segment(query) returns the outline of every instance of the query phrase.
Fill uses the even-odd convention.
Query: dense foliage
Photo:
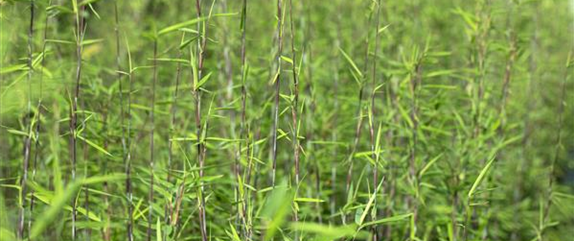
[[[0,0],[0,240],[461,240],[571,240],[574,228],[574,111],[571,97],[574,36],[574,2],[565,0],[326,0],[322,1],[284,0]]]

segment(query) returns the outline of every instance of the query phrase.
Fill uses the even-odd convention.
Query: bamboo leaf
[[[199,81],[195,87],[195,90],[199,89],[204,84],[208,81],[211,76],[212,72],[208,73],[207,75],[203,76],[201,80]]]
[[[99,151],[111,157],[113,157],[113,155],[111,154],[102,147],[85,138],[80,135],[76,136],[83,141],[87,142],[86,143],[94,148]]]
[[[370,226],[377,225],[394,222],[401,221],[406,219],[412,216],[412,213],[408,213],[406,214],[398,215],[381,219],[374,221],[368,222],[360,226],[360,228],[362,228]]]
[[[495,156],[492,156],[489,161],[486,165],[481,171],[479,175],[473,184],[468,194],[468,197],[471,199],[476,189],[481,183],[484,178],[487,174],[489,172],[490,168],[495,160]]]
[[[349,56],[343,49],[339,48],[340,51],[343,55],[347,61],[351,66],[354,71],[355,74],[361,78],[363,77],[363,75],[362,73],[354,62]]]
[[[295,201],[298,202],[305,202],[320,203],[325,202],[324,200],[312,198],[295,198]]]

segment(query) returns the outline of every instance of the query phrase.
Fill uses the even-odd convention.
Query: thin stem
[[[129,88],[127,98],[127,125],[126,129],[127,143],[127,151],[126,155],[125,162],[126,184],[125,182],[127,201],[128,210],[127,231],[127,237],[128,241],[134,241],[133,232],[133,197],[131,177],[131,152],[132,148],[131,131],[132,120],[131,109],[131,105],[132,101],[131,94],[133,92],[134,72],[132,68],[131,57],[129,47],[130,46],[126,44],[129,61]]]
[[[546,226],[549,221],[550,211],[552,204],[552,200],[553,188],[555,180],[555,167],[557,162],[558,162],[560,151],[562,144],[562,131],[564,123],[563,116],[566,103],[566,90],[567,92],[566,84],[568,77],[571,72],[570,68],[572,65],[571,61],[572,51],[570,51],[566,65],[564,77],[562,78],[561,85],[561,92],[559,105],[558,110],[558,124],[554,152],[554,156],[550,164],[549,168],[548,179],[548,183],[546,197],[546,202],[544,206],[543,212],[543,216],[541,222],[542,225],[541,230],[540,241],[543,240],[544,232]]]
[[[501,123],[499,129],[499,135],[503,136],[506,122],[506,108],[508,100],[509,90],[509,86],[511,81],[511,77],[513,65],[516,57],[516,44],[515,35],[511,35],[509,42],[510,48],[508,57],[507,62],[505,68],[505,72],[503,84],[502,94],[501,101],[499,109],[499,114],[501,119]]]
[[[473,67],[477,68],[477,73],[472,84],[478,86],[472,86],[477,88],[477,94],[473,93],[473,107],[474,111],[473,118],[473,124],[474,130],[471,136],[471,140],[477,140],[475,150],[476,152],[480,152],[482,148],[482,125],[483,105],[485,93],[485,88],[484,84],[486,73],[486,62],[488,50],[488,35],[490,27],[491,16],[490,15],[490,0],[478,2],[476,17],[479,21],[474,33],[474,49],[476,60],[472,60]],[[467,213],[466,227],[463,234],[465,239],[468,238],[468,232],[472,227],[472,223],[477,220],[471,215],[476,211],[473,206],[466,205]],[[466,171],[466,159],[463,163],[463,176]],[[480,165],[484,166],[485,162],[485,158],[480,158]]]
[[[299,86],[299,82],[297,68],[297,57],[295,49],[295,29],[293,19],[293,0],[289,0],[289,12],[291,47],[292,57],[293,89],[293,99],[291,108],[292,116],[292,124],[293,128],[292,133],[292,138],[294,155],[295,167],[295,190],[298,190],[299,186],[300,178],[300,153],[299,155],[300,147],[298,137],[299,125],[298,114]],[[294,220],[296,223],[299,219],[297,210],[294,213]],[[299,240],[299,232],[295,232],[295,240]]]
[[[354,160],[354,156],[357,150],[360,140],[362,128],[363,116],[363,99],[365,83],[365,78],[369,64],[369,55],[370,45],[369,47],[370,39],[370,31],[368,31],[365,38],[365,49],[364,64],[362,72],[363,76],[360,83],[358,102],[357,117],[358,119],[355,131],[355,135],[350,154],[348,158],[350,165],[347,174],[346,186],[346,190],[345,194],[348,195],[352,181],[353,170]],[[369,11],[367,22],[367,29],[371,28],[373,13],[372,11]]]
[[[116,68],[117,74],[116,81],[118,81],[119,87],[120,112],[119,114],[121,130],[122,157],[125,164],[127,154],[126,137],[126,133],[124,123],[124,118],[123,87],[121,79],[122,76],[120,60],[120,45],[119,22],[117,0],[114,3],[114,9],[115,21],[114,30],[116,38]],[[104,230],[104,240],[109,241],[111,237],[111,229],[109,225],[110,221],[111,209],[108,196],[104,196],[104,202],[106,206],[108,215],[107,218],[108,221]],[[107,181],[104,186],[105,191],[107,192],[108,186]],[[107,115],[104,121],[104,125],[108,124],[107,123]],[[105,142],[106,150],[108,142],[106,138]]]
[[[110,203],[108,195],[104,196],[104,204],[106,211],[106,224],[104,228],[103,237],[105,241],[110,241],[112,236],[111,230],[112,230],[109,224],[111,223],[112,207]],[[108,118],[106,113],[103,118],[104,118],[104,133],[108,134],[107,133]],[[105,161],[103,165],[103,175],[107,175],[108,174],[107,167],[108,160],[103,160]],[[104,192],[109,193],[109,184],[106,180],[103,184],[103,186]],[[104,140],[104,148],[108,150],[109,143],[108,139]],[[86,194],[86,202],[88,202],[88,197]],[[90,193],[87,190],[86,193]],[[91,235],[91,229],[89,234]],[[86,217],[87,219],[90,217]],[[90,220],[85,220],[88,221]]]
[[[380,182],[378,176],[378,154],[376,154],[376,145],[374,129],[374,125],[376,117],[375,113],[376,109],[375,99],[376,95],[377,83],[377,58],[379,43],[379,37],[380,15],[381,6],[380,5],[380,0],[375,4],[377,8],[375,32],[375,41],[374,54],[372,66],[372,86],[370,114],[371,121],[369,121],[370,136],[371,146],[371,158],[376,161],[373,165],[373,188]],[[378,240],[378,231],[377,226],[373,226],[373,240]],[[374,203],[375,210],[375,214],[371,216],[372,220],[375,221],[378,215],[378,211],[376,207],[376,198]]]
[[[175,88],[172,98],[171,114],[170,131],[173,136],[176,132],[176,125],[177,113],[178,91],[179,93],[182,66],[179,61],[177,65],[176,75],[176,79]],[[168,159],[167,182],[171,184],[171,180],[173,161],[173,141],[168,139]],[[168,224],[172,223],[172,215],[169,214],[173,212],[170,202],[166,202],[165,213],[165,222]],[[179,59],[183,55],[183,51],[179,50],[178,57]],[[185,32],[182,36],[182,44],[185,37]]]
[[[151,126],[150,135],[150,158],[149,162],[150,180],[150,186],[148,198],[149,204],[148,216],[147,239],[149,241],[151,241],[152,231],[153,216],[154,190],[154,143],[155,121],[155,97],[157,77],[157,55],[158,41],[159,40],[155,39],[153,45],[153,77],[152,86],[151,105],[150,122]]]
[[[421,57],[415,61],[417,61],[414,68],[414,72],[412,74],[410,83],[411,101],[411,108],[410,119],[413,125],[411,131],[412,142],[410,147],[409,164],[409,178],[412,183],[415,190],[416,195],[418,195],[419,183],[416,168],[417,149],[418,141],[418,129],[419,125],[418,116],[418,87],[421,83],[422,71],[422,57]],[[412,211],[413,215],[413,222],[415,233],[416,231],[416,226],[418,210],[418,204],[416,196],[407,196],[407,202],[409,207]]]
[[[251,164],[249,152],[249,140],[246,136],[246,109],[247,91],[245,82],[247,81],[247,74],[248,69],[246,61],[246,37],[247,15],[247,0],[243,0],[242,17],[240,29],[241,29],[241,72],[242,76],[241,89],[241,113],[240,138],[235,167],[236,177],[239,182],[239,161],[241,158],[241,154],[244,141],[246,144],[246,160],[248,160],[248,170],[246,170],[245,183],[249,184],[249,180],[251,176]],[[243,222],[245,237],[250,241],[251,231],[247,216],[248,216],[247,212],[249,208],[248,204],[249,198],[249,194],[244,194],[242,208],[243,210],[239,213]],[[249,190],[245,188],[244,193]]]
[[[331,195],[330,202],[331,224],[335,224],[335,218],[337,203],[337,199],[336,198],[338,165],[336,164],[331,166],[331,189],[332,193]],[[339,87],[340,77],[339,73],[340,65],[340,55],[338,55],[333,57],[335,61],[334,62],[333,70],[334,75],[333,92],[334,99],[333,108],[336,110],[340,108],[339,103]],[[336,35],[334,38],[334,44],[337,49],[341,49],[341,38],[342,40],[341,31],[341,11],[336,11],[339,13],[336,17]],[[339,122],[339,112],[335,112],[332,121],[334,126],[338,126]],[[335,143],[338,139],[338,131],[332,131],[331,136],[331,140]],[[335,145],[333,148],[333,157],[337,158],[338,154],[338,147]],[[340,10],[342,4],[338,3],[337,10]]]
[[[272,140],[272,186],[275,187],[276,176],[277,154],[277,133],[278,125],[279,109],[280,89],[281,67],[281,59],[283,44],[283,27],[282,4],[283,6],[282,0],[277,0],[277,26],[278,46],[277,44],[278,50],[276,56],[276,63],[277,67],[276,74],[274,81],[275,85],[274,110],[273,115]]]
[[[28,70],[27,75],[28,93],[27,110],[25,114],[25,122],[29,131],[27,131],[28,135],[24,139],[24,151],[23,170],[23,174],[20,181],[20,209],[18,227],[18,239],[24,239],[25,208],[26,199],[27,191],[27,184],[29,164],[31,144],[32,125],[31,120],[29,117],[31,113],[31,97],[33,66],[32,67],[33,55],[33,45],[34,23],[34,1],[32,0],[30,3],[30,19],[28,31],[28,43],[27,47],[28,51]]]
[[[296,60],[297,58],[295,49],[294,45],[295,39],[295,32],[293,20],[293,7],[292,0],[289,0],[290,21],[291,33],[291,47],[293,66],[293,85],[294,83],[293,92],[294,97],[292,106],[293,132],[293,142],[295,165],[295,176],[296,186],[298,186],[300,179],[299,167],[300,163],[298,132],[299,127],[298,124],[298,114],[297,107],[298,109],[299,91],[299,82],[297,68],[297,64]],[[294,216],[297,217],[297,215]]]
[[[73,182],[76,178],[76,167],[77,155],[76,151],[77,135],[76,131],[77,123],[77,117],[78,101],[80,93],[80,86],[82,70],[82,54],[83,46],[82,44],[85,34],[84,18],[81,17],[84,10],[85,4],[77,10],[76,15],[76,58],[77,62],[76,71],[75,88],[74,97],[72,101],[72,107],[70,111],[70,130],[69,139],[70,143],[69,145],[72,167],[71,173]],[[72,240],[76,240],[76,227],[77,211],[75,197],[72,201]]]
[[[205,149],[202,137],[203,132],[201,122],[201,88],[194,88],[195,102],[195,117],[196,123],[197,147],[197,156],[199,164],[199,176],[201,180],[204,175],[204,167]],[[202,79],[202,74],[204,62],[204,52],[206,48],[207,38],[207,23],[203,23],[203,29],[201,26],[202,22],[198,22],[197,26],[199,35],[198,48],[197,55],[198,53],[198,78],[197,82]],[[199,218],[202,241],[207,241],[206,212],[205,207],[204,186],[203,182],[200,182],[200,191]],[[198,19],[202,19],[201,4],[201,0],[196,0],[196,10]]]
[[[33,163],[32,178],[31,176],[32,181],[35,181],[35,175],[36,177],[38,159],[40,152],[41,145],[40,144],[40,135],[42,115],[43,88],[43,80],[44,72],[40,70],[39,85],[39,96],[37,106],[37,110],[35,132],[35,150]],[[47,40],[47,33],[49,20],[49,16],[50,15],[46,14],[43,37],[42,51],[41,55],[42,57],[41,64],[41,68],[45,68],[45,60]],[[34,208],[35,200],[34,190],[32,190],[30,196],[30,213],[33,213]],[[33,221],[32,216],[29,221],[28,226],[29,231],[31,230]],[[49,8],[52,4],[51,0],[48,3]]]

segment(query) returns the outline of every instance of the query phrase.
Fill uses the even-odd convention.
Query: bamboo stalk
[[[150,187],[148,197],[149,206],[148,215],[147,238],[148,241],[151,241],[152,235],[153,214],[154,192],[154,144],[155,122],[155,97],[157,77],[157,55],[158,41],[156,37],[153,44],[153,68],[152,87],[151,102],[150,123],[151,127],[150,134],[150,158],[149,162],[150,180]]]
[[[355,135],[350,154],[348,158],[350,165],[347,173],[346,188],[346,195],[348,195],[350,187],[352,180],[354,160],[354,156],[357,150],[360,140],[362,128],[363,116],[363,98],[365,85],[365,81],[366,75],[369,65],[370,38],[370,31],[368,31],[366,35],[365,42],[365,49],[364,64],[362,72],[363,76],[361,80],[359,91],[357,115],[358,119],[355,131]],[[367,22],[367,29],[371,28],[373,13],[372,11],[369,11]]]
[[[293,95],[293,99],[291,108],[292,118],[292,137],[295,166],[295,190],[299,190],[300,174],[300,147],[298,138],[299,124],[298,108],[299,92],[299,81],[297,69],[297,57],[295,47],[295,29],[293,19],[293,0],[289,0],[289,11],[290,31],[290,35],[292,58],[292,66],[293,89],[292,93]],[[299,219],[297,210],[294,213],[294,221],[298,222]],[[299,240],[299,232],[295,231],[295,240]],[[297,191],[294,195],[297,196]]]
[[[376,106],[375,101],[377,86],[377,65],[378,61],[377,58],[379,43],[380,12],[381,8],[381,2],[382,1],[378,0],[378,2],[373,2],[377,9],[376,17],[375,34],[375,38],[374,55],[372,63],[372,87],[370,112],[370,117],[369,126],[371,146],[371,157],[374,161],[373,170],[373,187],[376,187],[379,182],[378,173],[378,158],[379,154],[375,153],[376,149],[375,145],[376,145],[374,129],[374,125],[376,117]],[[371,216],[372,220],[373,221],[377,220],[378,212],[376,199],[375,197],[374,206],[374,215]],[[372,230],[373,236],[372,235],[373,240],[378,240],[378,230],[377,226],[373,226]]]
[[[128,211],[128,218],[126,227],[127,233],[127,237],[128,241],[134,241],[133,229],[133,225],[134,221],[133,216],[133,195],[131,177],[131,152],[132,148],[131,129],[132,122],[131,107],[132,101],[131,94],[133,91],[134,74],[135,74],[134,70],[132,67],[132,63],[130,49],[126,39],[126,45],[128,57],[129,65],[129,86],[127,98],[127,118],[126,137],[127,151],[125,159],[125,165],[126,181],[125,185],[126,191]]]
[[[177,111],[178,93],[179,92],[181,75],[182,66],[181,62],[178,62],[176,72],[176,78],[175,89],[172,96],[172,103],[170,111],[171,116],[170,127],[170,136],[173,136],[176,132]],[[173,142],[168,136],[168,159],[167,182],[171,184],[171,180],[173,161]],[[170,202],[166,202],[165,211],[165,220],[166,224],[176,223],[178,221],[172,221],[173,213],[174,211],[172,207]],[[179,59],[183,54],[181,48],[178,54]],[[183,43],[185,37],[185,33],[183,33],[181,42]],[[178,196],[177,201],[179,197],[179,193],[178,192]],[[168,235],[165,232],[164,235]]]
[[[32,125],[30,117],[31,112],[32,84],[33,67],[32,63],[33,59],[33,45],[34,23],[34,0],[30,1],[30,20],[29,24],[27,46],[28,54],[27,65],[28,69],[27,74],[28,94],[27,107],[25,117],[25,122],[28,128],[27,133],[28,135],[24,137],[24,141],[23,174],[20,181],[20,209],[18,225],[18,239],[24,239],[24,234],[25,230],[24,226],[26,213],[25,210],[26,203],[28,174],[30,154],[31,145]]]
[[[411,106],[410,119],[413,125],[411,132],[412,144],[411,142],[409,153],[409,178],[413,185],[418,196],[419,182],[417,172],[416,161],[417,157],[418,135],[419,124],[418,109],[418,88],[421,83],[422,73],[422,64],[424,53],[419,57],[417,57],[413,72],[411,75],[410,83],[411,101]],[[413,214],[413,223],[414,227],[411,227],[416,231],[416,227],[418,212],[418,203],[415,197],[408,195],[407,198],[407,203]]]
[[[474,130],[471,136],[471,140],[478,140],[476,146],[475,151],[480,152],[482,148],[482,124],[483,106],[485,91],[484,81],[486,74],[486,59],[488,51],[488,34],[491,26],[490,5],[490,0],[477,2],[476,18],[478,21],[477,27],[474,31],[474,48],[476,60],[473,60],[471,64],[476,68],[478,73],[474,78],[472,85],[477,85],[477,94],[473,93],[473,104],[475,112],[473,115],[473,126]],[[464,239],[468,239],[468,230],[474,228],[475,219],[474,215],[476,211],[467,201],[465,208],[466,210],[466,227],[464,230],[463,235]],[[481,158],[480,161],[481,166],[484,166],[485,162],[485,158]],[[463,163],[463,173],[466,173],[466,163]]]
[[[274,79],[275,88],[274,107],[273,116],[272,139],[272,186],[275,187],[277,159],[277,131],[278,127],[279,107],[280,91],[281,67],[281,60],[283,45],[283,19],[282,8],[283,4],[282,0],[277,0],[277,32],[278,44],[277,46],[278,50],[276,56],[276,62],[277,66],[276,75]]]
[[[550,210],[552,205],[552,198],[555,179],[555,174],[556,164],[558,161],[560,155],[560,151],[562,144],[562,140],[564,120],[564,114],[566,102],[566,90],[567,92],[566,83],[571,72],[570,67],[571,69],[572,64],[572,50],[570,50],[567,61],[565,67],[565,72],[561,82],[561,91],[560,100],[558,108],[557,132],[556,136],[554,154],[553,158],[549,166],[548,183],[546,193],[546,201],[544,205],[543,213],[541,223],[539,241],[544,240],[544,237],[546,226],[549,221],[550,214]]]
[[[203,129],[202,131],[201,116],[201,88],[194,88],[195,108],[196,131],[197,139],[197,156],[199,164],[199,175],[200,179],[204,177],[205,153],[206,149],[202,137]],[[206,48],[207,38],[207,23],[203,23],[205,27],[201,28],[201,22],[198,22],[197,26],[200,37],[198,43],[197,59],[198,63],[197,72],[198,70],[198,81],[202,79],[202,75],[204,62],[204,52]],[[206,218],[204,190],[203,182],[200,182],[199,211],[199,218],[202,241],[207,241],[207,233]],[[196,0],[196,10],[198,19],[202,19],[201,4],[201,0]]]
[[[106,212],[106,224],[103,229],[103,240],[107,241],[111,240],[111,228],[109,224],[111,219],[111,214],[112,210],[108,196],[106,195],[104,198],[104,205]],[[104,110],[103,116],[102,114],[103,122],[102,133],[109,134],[108,127],[108,112]],[[102,168],[102,174],[107,176],[108,172],[108,161],[104,156],[103,161],[105,163],[101,164]],[[103,188],[105,193],[110,193],[109,189],[109,185],[106,180],[103,184]],[[104,141],[104,149],[108,150],[109,142],[106,138]],[[84,154],[87,160],[87,151],[88,150],[84,149]],[[90,196],[86,195],[86,203],[90,202],[89,201],[89,197]],[[84,147],[86,147],[87,142],[84,142]],[[89,222],[88,216],[86,216],[87,222]],[[88,238],[91,234],[91,230],[88,234]],[[86,190],[86,194],[90,192]],[[85,210],[88,210],[87,206]]]
[[[337,184],[338,165],[332,165],[331,170],[331,188],[332,194],[330,198],[330,210],[331,216],[330,223],[334,224],[337,204],[336,191],[337,187],[336,182]],[[334,71],[333,96],[335,96],[333,103],[333,109],[339,109],[340,107],[338,95],[339,93],[339,87],[340,77],[339,73],[340,65],[340,55],[338,55],[333,58],[335,59],[333,73]],[[333,41],[336,48],[339,49],[341,48],[341,41],[342,37],[341,30],[341,5],[342,4],[338,3],[337,8],[339,14],[336,15],[336,36]],[[339,117],[338,112],[335,112],[332,119],[333,123],[333,126],[338,126],[339,122]],[[333,131],[331,135],[331,140],[336,143],[339,137],[337,131]],[[337,146],[333,146],[333,156],[337,157],[339,152]]]
[[[498,115],[500,122],[497,132],[498,137],[503,141],[505,137],[506,124],[507,118],[506,108],[508,100],[509,91],[509,87],[511,80],[512,71],[516,56],[517,49],[516,44],[516,37],[514,34],[513,28],[511,26],[511,18],[512,14],[513,6],[509,6],[510,12],[507,16],[507,28],[509,32],[508,40],[509,48],[508,54],[506,62],[502,88],[500,104],[498,108]],[[484,229],[482,233],[482,240],[487,240],[489,236],[489,225],[485,225]],[[485,223],[488,223],[490,216],[489,211],[491,207],[486,207],[484,219],[486,219]],[[501,158],[504,152],[501,149],[498,153],[498,158]],[[486,181],[486,185],[491,182],[492,176]],[[486,199],[490,197],[489,193],[485,193]],[[512,4],[509,1],[508,4]]]
[[[84,17],[80,17],[83,13],[85,6],[84,4],[77,9],[73,9],[76,11],[76,40],[76,70],[75,87],[74,96],[71,104],[70,117],[70,129],[69,144],[71,164],[72,164],[71,177],[72,181],[75,181],[76,177],[76,170],[77,154],[76,152],[77,136],[76,130],[77,126],[77,120],[78,102],[81,88],[80,83],[81,83],[82,65],[82,53],[83,47],[82,43],[85,35]],[[76,228],[77,210],[75,198],[72,201],[72,240],[76,240]]]
[[[41,123],[42,119],[43,99],[43,80],[44,72],[40,70],[39,85],[39,96],[37,106],[36,122],[35,131],[35,148],[32,174],[31,178],[34,183],[37,171],[37,166],[38,160],[41,150],[40,137]],[[43,40],[42,49],[41,56],[42,54],[41,64],[41,68],[45,68],[45,62],[47,39],[47,33],[49,20],[49,16],[47,13],[44,24]],[[33,189],[30,194],[30,213],[34,214],[33,213],[35,204],[35,192]],[[30,232],[32,227],[33,221],[33,217],[30,217],[28,224],[28,231]],[[50,0],[48,2],[48,7],[52,6],[52,1]]]
[[[242,78],[241,87],[241,113],[240,134],[240,138],[235,167],[236,177],[239,181],[239,165],[238,161],[240,160],[244,141],[246,144],[246,160],[248,160],[248,165],[245,176],[245,183],[250,184],[252,163],[251,163],[249,143],[249,137],[246,138],[246,107],[247,95],[246,80],[248,72],[248,69],[246,61],[246,37],[247,15],[247,0],[243,0],[240,30],[241,32],[241,74]],[[245,194],[242,201],[242,210],[240,214],[243,224],[243,232],[246,239],[251,240],[251,229],[247,214],[249,207],[249,195]],[[244,193],[249,191],[250,189],[244,188]],[[249,136],[248,132],[247,136]]]

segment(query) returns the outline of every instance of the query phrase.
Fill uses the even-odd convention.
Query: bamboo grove
[[[0,0],[0,240],[408,240],[570,240],[574,224],[574,113],[572,98],[574,55],[574,0],[434,0],[341,0],[319,1],[287,0]]]

